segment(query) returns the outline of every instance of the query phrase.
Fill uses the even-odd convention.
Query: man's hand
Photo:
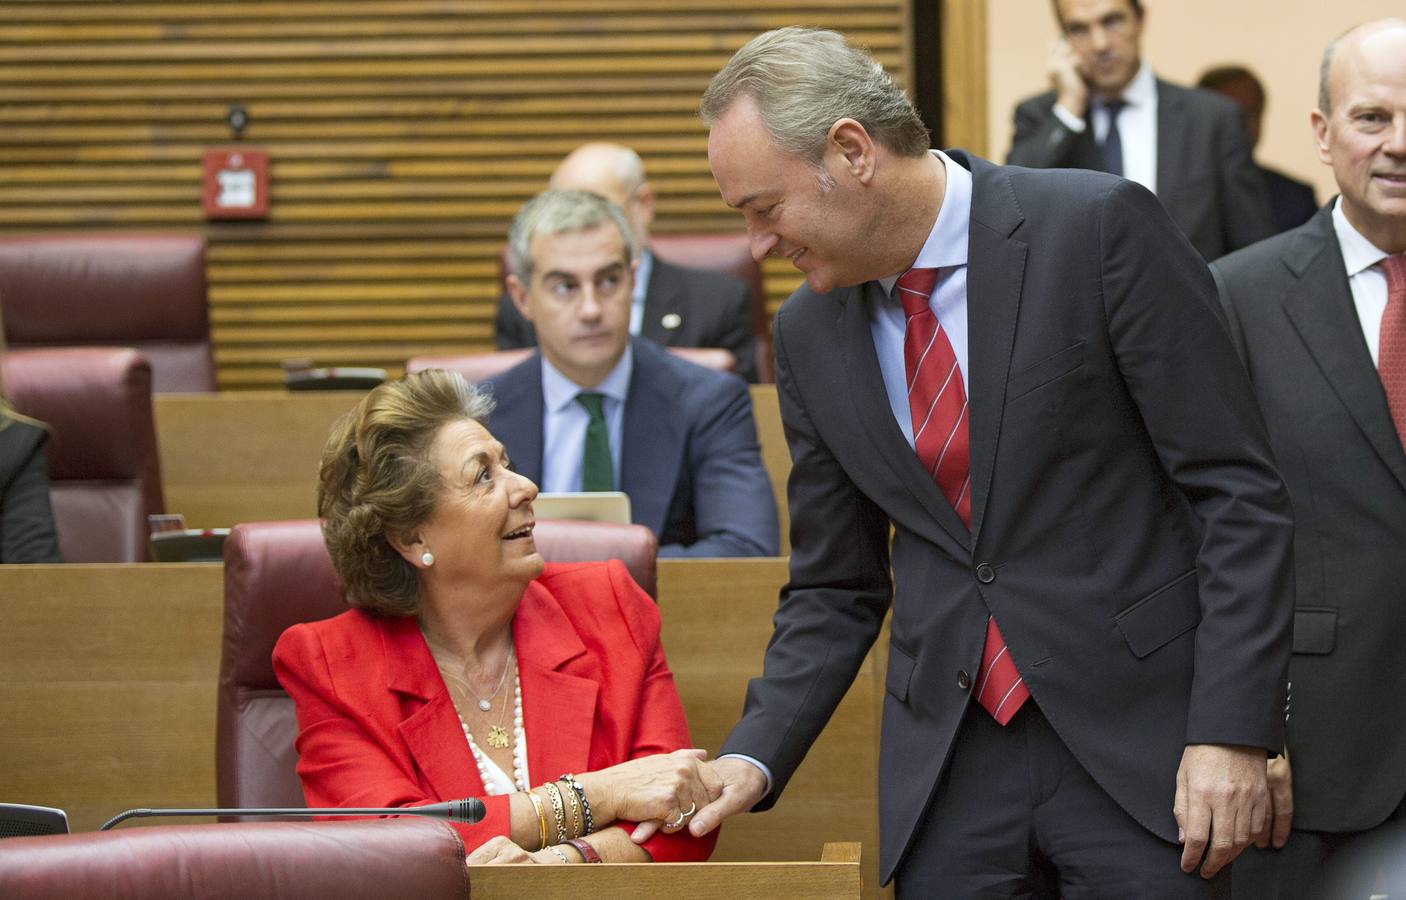
[[[1269,759],[1267,765],[1267,779],[1271,808],[1271,832],[1267,840],[1256,841],[1256,845],[1263,848],[1270,844],[1276,849],[1280,849],[1285,845],[1292,825],[1293,809],[1292,775],[1287,750],[1283,756]]]
[[[743,759],[731,757],[714,760],[711,765],[715,774],[722,782],[722,790],[717,799],[700,809],[689,824],[689,830],[695,836],[705,835],[721,824],[724,819],[751,809],[766,793],[766,777],[757,766]]]
[[[1068,112],[1081,119],[1086,114],[1089,100],[1089,91],[1087,83],[1079,67],[1078,57],[1066,39],[1060,38],[1051,43],[1047,59],[1047,69],[1051,86],[1056,94],[1056,102]]]
[[[1200,864],[1202,878],[1210,878],[1235,859],[1247,845],[1264,839],[1269,827],[1269,797],[1266,775],[1265,751],[1261,748],[1226,745],[1193,744],[1186,747],[1177,774],[1173,813],[1179,828],[1179,838],[1184,847],[1181,862],[1181,870],[1190,873]]]

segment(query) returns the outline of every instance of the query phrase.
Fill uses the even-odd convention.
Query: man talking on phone
[[[1206,260],[1211,260],[1275,234],[1276,230],[1265,189],[1252,164],[1250,142],[1240,113],[1233,103],[1213,93],[1174,85],[1156,77],[1141,55],[1141,37],[1148,13],[1141,0],[1052,0],[1062,35],[1052,45],[1048,64],[1051,90],[1021,102],[1015,110],[1015,132],[1007,163],[1036,168],[1082,168],[1108,172],[1137,182],[1154,192],[1177,225]]]

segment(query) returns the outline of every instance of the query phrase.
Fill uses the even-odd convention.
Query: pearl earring
[[[434,564],[435,558],[431,552],[425,551],[420,558],[424,566],[429,567]]]

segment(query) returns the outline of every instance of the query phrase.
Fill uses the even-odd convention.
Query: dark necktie
[[[1382,382],[1393,421],[1402,443],[1406,447],[1406,253],[1383,258],[1378,264],[1386,275],[1388,300],[1381,319],[1378,358],[1379,376]]]
[[[587,492],[614,491],[614,475],[609,443],[608,431],[604,415],[603,405],[604,395],[593,392],[580,392],[575,399],[587,410],[589,417],[583,449],[581,483],[581,490]]]
[[[929,299],[939,275],[939,269],[909,269],[895,284],[907,319],[904,350],[909,402],[916,454],[964,524],[970,529],[969,422],[966,396],[961,373],[951,342],[930,308]],[[1007,724],[1029,695],[993,617],[988,617],[981,666],[978,672],[977,701],[1003,726]]]
[[[1109,117],[1108,130],[1100,147],[1104,171],[1119,176],[1123,176],[1123,158],[1121,137],[1118,124],[1118,116],[1122,109],[1126,107],[1126,102],[1120,99],[1105,101],[1103,105]]]

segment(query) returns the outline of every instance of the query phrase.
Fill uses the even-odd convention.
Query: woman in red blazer
[[[716,838],[692,838],[684,827],[690,815],[717,794],[718,784],[691,743],[679,698],[659,642],[658,610],[618,562],[545,566],[532,541],[534,484],[510,470],[503,448],[480,423],[492,404],[454,372],[429,371],[375,388],[333,431],[323,456],[318,502],[327,545],[354,609],[330,620],[294,626],[283,635],[274,652],[275,670],[297,707],[299,772],[309,806],[395,807],[482,796],[488,813],[478,825],[457,825],[475,862],[697,861],[708,858]],[[640,845],[629,839],[636,821],[661,826]]]

